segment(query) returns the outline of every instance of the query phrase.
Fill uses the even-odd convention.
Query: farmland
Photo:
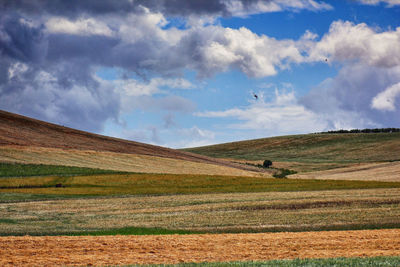
[[[347,133],[345,134],[313,134],[275,137],[228,143],[217,145],[186,149],[184,150],[214,157],[251,160],[260,160],[269,159],[273,161],[281,161],[325,164],[330,163],[343,164],[373,162],[400,161],[400,133]]]
[[[1,114],[5,118],[0,124],[0,236],[1,256],[1,265],[30,265],[31,261],[46,264],[123,264],[196,262],[209,261],[216,262],[308,258],[399,256],[400,242],[397,238],[400,225],[400,190],[397,133],[366,135],[308,135],[273,138],[205,148],[208,157],[99,136],[24,118]],[[298,171],[288,179],[271,178],[275,169],[265,169],[252,166],[261,163],[267,157],[273,160],[273,167]],[[235,256],[230,252],[233,244],[237,244]],[[398,262],[398,258],[387,257],[383,260]],[[11,134],[19,132],[19,127],[25,137]],[[226,159],[213,159],[208,156],[218,156]],[[8,127],[7,120],[15,123]],[[71,256],[60,257],[63,252]]]
[[[373,230],[372,231],[326,232],[286,233],[260,234],[185,235],[143,236],[132,236],[68,237],[64,236],[52,237],[0,237],[0,265],[94,265],[124,265],[132,263],[142,264],[149,263],[153,264],[191,262],[223,262],[240,261],[282,259],[330,257],[344,257],[387,256],[373,259],[369,263],[383,263],[387,266],[396,266],[399,261],[398,257],[386,257],[397,253],[400,248],[400,235],[399,230]],[[359,265],[368,261],[360,259],[350,259],[342,262],[346,267],[350,263],[355,263],[356,266],[377,266],[375,265]],[[340,263],[340,260],[320,260],[315,262]],[[29,254],[34,251],[34,255]]]
[[[271,232],[288,231],[366,229],[400,227],[400,189],[381,189],[278,192],[169,195],[159,196],[140,196],[73,198],[23,202],[5,201],[0,206],[2,217],[0,235],[24,235],[71,234],[75,233],[88,234],[98,231],[115,230],[130,227],[158,228],[172,230],[186,230],[194,232],[213,233],[246,232]]]

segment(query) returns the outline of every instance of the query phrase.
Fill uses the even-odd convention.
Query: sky
[[[0,0],[0,109],[78,129],[140,142],[175,148],[191,147],[275,136],[309,133],[340,129],[400,127],[400,0],[190,0],[69,0]]]

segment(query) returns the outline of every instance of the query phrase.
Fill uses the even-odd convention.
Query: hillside
[[[238,159],[255,161],[269,159],[275,161],[313,163],[358,163],[377,162],[400,161],[400,133],[346,133],[344,134],[315,134],[299,135],[276,137],[244,141],[228,143],[217,145],[184,149],[184,151],[196,153],[212,157]]]
[[[181,168],[185,169],[185,165],[191,165],[185,170],[190,172],[190,168],[201,169],[207,167],[201,164],[209,166],[219,166],[250,171],[259,171],[258,169],[204,156],[162,147],[95,134],[53,124],[0,110],[0,161],[29,163],[62,164],[75,166],[108,168],[127,171],[148,172],[154,172],[159,171],[158,164],[173,168],[179,173]],[[167,168],[166,172],[175,172]]]

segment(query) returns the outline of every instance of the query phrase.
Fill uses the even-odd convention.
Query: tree
[[[270,160],[265,160],[263,163],[263,167],[265,168],[269,168],[272,164],[272,161]]]

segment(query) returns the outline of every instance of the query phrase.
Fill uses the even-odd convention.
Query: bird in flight
[[[253,94],[254,97],[257,101],[258,99],[258,95],[254,93]]]

